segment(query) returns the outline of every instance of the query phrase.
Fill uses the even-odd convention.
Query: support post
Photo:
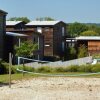
[[[12,56],[10,52],[9,55],[9,88],[11,88],[11,72],[12,60]]]

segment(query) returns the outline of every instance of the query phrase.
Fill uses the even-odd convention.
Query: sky
[[[4,10],[4,11],[8,12],[7,19],[11,18],[12,17],[27,17],[31,20],[35,20],[38,17],[46,17],[48,16],[53,18],[57,20],[61,20],[66,22],[67,23],[79,22],[84,23],[100,23],[100,0],[0,0],[0,9]]]

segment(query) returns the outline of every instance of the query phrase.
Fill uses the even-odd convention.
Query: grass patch
[[[11,80],[17,80],[28,79],[36,77],[38,77],[38,75],[30,74],[25,73],[24,78],[21,72],[19,75],[19,73],[17,74],[12,74],[11,76]],[[9,75],[7,74],[3,74],[5,75],[0,75],[0,83],[8,83],[9,81]]]

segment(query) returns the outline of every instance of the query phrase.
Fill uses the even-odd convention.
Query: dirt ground
[[[100,78],[77,78],[61,77],[37,77],[39,78],[34,78],[29,80],[15,81],[14,80],[10,89],[8,86],[9,85],[1,85],[0,88],[0,100],[100,100]]]

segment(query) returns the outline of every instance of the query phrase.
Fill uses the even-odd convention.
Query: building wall
[[[5,14],[1,12],[0,13],[0,58],[3,59],[4,59],[4,55],[5,57],[4,53],[6,52],[5,49],[5,37],[6,23],[6,14]]]
[[[53,36],[54,42],[53,41],[54,48],[54,54],[55,56],[59,56],[61,59],[63,57],[65,49],[65,43],[64,38],[66,35],[66,24],[61,22],[61,23],[56,24],[54,27],[54,33],[53,31],[54,35],[54,38]]]
[[[20,24],[14,25],[6,25],[6,30],[7,32],[11,31],[15,31],[24,30],[25,28],[25,23],[23,22],[18,23]]]
[[[43,36],[41,34],[34,32],[33,28],[31,29],[31,28],[26,28],[25,24],[24,23],[20,23],[16,25],[13,25],[13,26],[8,26],[6,25],[6,31],[8,31],[8,32],[15,32],[15,33],[26,34],[26,35],[29,35],[27,37],[24,37],[20,39],[22,41],[32,40],[34,44],[34,38],[35,38],[35,42],[38,42],[39,39],[39,43],[38,44],[39,44],[39,50],[35,51],[35,53],[33,53],[34,54],[34,57],[35,59],[40,59],[41,60],[43,59]],[[15,39],[14,37],[13,41],[15,41],[13,45],[13,48],[15,44],[18,44],[18,39]],[[14,49],[11,49],[14,50]],[[38,39],[38,38],[40,38]],[[20,37],[19,37],[20,38]]]
[[[53,38],[53,27],[44,27],[43,29],[42,27],[42,32],[44,33],[42,33],[44,37],[44,56],[53,56],[53,41],[54,43]]]
[[[87,48],[88,49],[88,53],[91,55],[96,53],[100,53],[100,40],[78,40],[77,43],[77,47],[79,47],[79,46],[84,44]]]
[[[51,25],[53,26],[48,25],[34,26],[26,26],[28,30],[29,29],[33,30],[37,32],[37,31],[44,36],[44,56],[45,58],[48,57],[52,57],[50,58],[55,57],[60,57],[64,54],[61,53],[64,53],[65,45],[64,37],[66,34],[65,35],[66,31],[66,24],[62,22],[60,22],[55,25]],[[62,35],[62,28],[64,28],[64,32]],[[41,28],[41,31],[40,29],[38,30],[36,29]],[[62,47],[63,45],[63,49]]]
[[[88,41],[88,52],[91,54],[96,53],[100,53],[100,41]]]

